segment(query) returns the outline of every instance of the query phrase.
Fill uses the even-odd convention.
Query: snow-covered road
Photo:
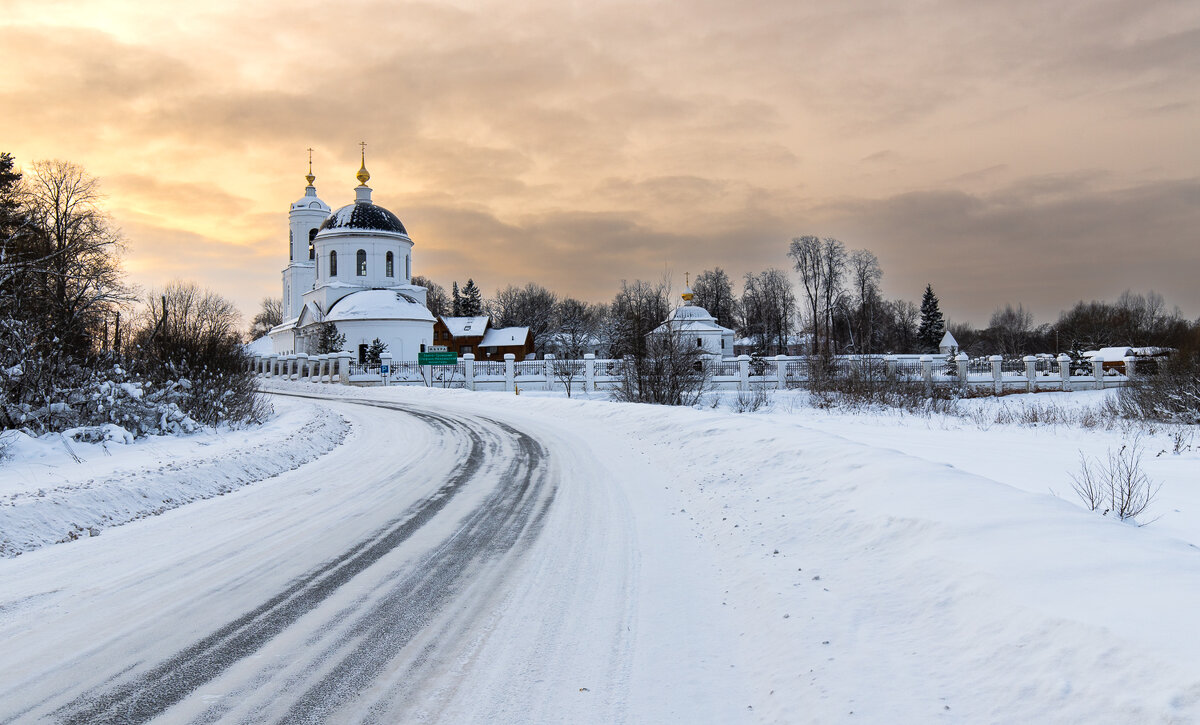
[[[321,401],[352,422],[347,443],[312,464],[231,494],[186,506],[95,538],[40,550],[3,563],[0,597],[0,722],[342,722],[621,722],[633,711],[637,721],[727,721],[746,716],[746,691],[727,655],[736,650],[736,628],[720,605],[719,583],[686,529],[652,531],[656,552],[638,552],[639,526],[615,480],[648,473],[627,470],[632,461],[605,460],[553,424],[513,426],[498,420],[409,403]]]

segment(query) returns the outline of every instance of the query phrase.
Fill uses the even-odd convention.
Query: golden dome
[[[370,175],[365,166],[365,142],[360,144],[362,147],[362,163],[356,175],[356,179],[359,181],[361,186],[365,186],[370,177]]]
[[[689,274],[685,273],[685,288],[681,296],[684,301],[689,302],[693,301],[694,294],[690,286]]]

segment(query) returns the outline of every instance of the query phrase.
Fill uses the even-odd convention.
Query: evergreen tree
[[[482,293],[470,277],[461,292],[461,316],[478,316],[483,314],[483,308]]]
[[[377,365],[381,364],[381,355],[388,350],[388,345],[376,337],[369,345],[366,352],[366,363],[369,365]]]
[[[927,284],[922,300],[920,312],[921,317],[918,332],[918,343],[924,352],[937,352],[939,344],[945,332],[945,326],[943,316],[939,308],[939,300],[932,290],[931,285]]]
[[[455,317],[463,316],[462,308],[463,300],[456,280],[452,284],[452,316]]]
[[[315,354],[324,354],[335,353],[343,351],[345,344],[345,335],[338,332],[335,324],[330,322],[322,325],[317,341]]]

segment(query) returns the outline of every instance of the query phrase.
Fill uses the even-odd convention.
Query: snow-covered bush
[[[147,299],[147,309],[126,350],[130,365],[137,374],[160,389],[164,386],[173,386],[179,407],[190,417],[204,425],[255,423],[263,421],[271,410],[258,391],[237,331],[238,316],[233,304],[190,283],[177,282]]]
[[[108,364],[91,368],[80,365],[72,366],[65,378],[66,383],[43,395],[41,400],[4,401],[4,413],[9,427],[23,429],[32,435],[58,431],[78,440],[126,440],[126,434],[133,436],[175,433],[191,433],[200,426],[180,405],[186,400],[187,381],[166,381],[159,384],[133,376],[114,358],[105,358]]]
[[[1185,424],[1200,424],[1200,351],[1181,351],[1168,364],[1153,371],[1147,366],[1138,365],[1137,372],[1127,386],[1120,389],[1114,403],[1120,415],[1127,418]]]

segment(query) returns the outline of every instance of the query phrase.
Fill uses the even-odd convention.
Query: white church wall
[[[419,321],[387,320],[351,320],[336,322],[338,332],[346,337],[345,349],[353,354],[357,358],[360,345],[369,345],[377,337],[388,346],[388,351],[396,361],[416,361],[422,345],[432,345],[432,324]]]

